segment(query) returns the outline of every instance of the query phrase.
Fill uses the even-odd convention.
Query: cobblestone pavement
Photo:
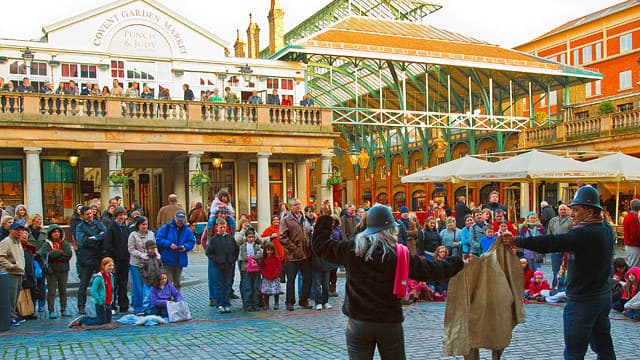
[[[134,359],[150,358],[169,359],[197,358],[210,359],[347,359],[344,332],[347,318],[340,311],[344,279],[339,278],[340,298],[330,298],[335,308],[321,311],[297,309],[291,313],[285,310],[248,313],[241,312],[241,300],[232,300],[233,313],[221,315],[208,305],[208,291],[206,282],[196,280],[206,280],[206,262],[203,254],[192,254],[190,267],[185,270],[185,277],[192,279],[192,285],[182,289],[196,320],[184,323],[146,327],[127,326],[111,330],[85,330],[67,329],[68,318],[33,320],[0,334],[0,359]],[[562,324],[562,306],[531,304],[526,306],[526,323],[515,328],[511,345],[504,353],[503,359],[561,359],[563,347]],[[444,303],[420,303],[405,308],[405,340],[408,357],[416,359],[441,359],[444,311]],[[618,359],[637,359],[640,353],[639,323],[624,319],[620,314],[612,312],[612,332]],[[489,351],[481,351],[481,358],[490,358]],[[75,296],[70,299],[71,307],[75,312]],[[595,359],[595,354],[589,351],[586,359]],[[239,275],[233,288],[238,288]],[[544,266],[545,273],[549,272],[548,266]]]

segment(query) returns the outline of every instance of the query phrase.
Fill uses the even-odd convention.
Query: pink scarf
[[[407,290],[409,270],[409,252],[407,247],[401,244],[397,243],[395,245],[396,250],[397,260],[394,283],[394,287],[393,292],[398,298],[403,298],[407,295]]]

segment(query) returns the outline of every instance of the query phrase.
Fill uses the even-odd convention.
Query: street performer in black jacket
[[[333,219],[326,213],[331,209],[322,209],[323,215],[317,220],[313,234],[312,243],[314,253],[331,263],[344,265],[346,269],[345,300],[341,311],[349,318],[346,333],[347,348],[350,359],[372,359],[377,344],[381,359],[405,359],[404,339],[402,323],[404,319],[400,300],[406,296],[406,277],[421,281],[432,281],[449,278],[462,269],[463,261],[458,257],[450,257],[443,261],[425,260],[410,254],[405,246],[397,243],[398,225],[389,208],[380,204],[369,209],[366,222],[367,228],[350,241],[338,241],[331,238]]]
[[[543,253],[562,252],[569,252],[566,293],[568,298],[563,315],[565,348],[564,359],[583,359],[589,344],[600,360],[616,359],[610,332],[609,314],[611,307],[611,291],[608,282],[612,264],[612,257],[614,249],[614,235],[611,226],[604,222],[601,215],[602,208],[599,199],[599,193],[594,187],[586,185],[578,189],[570,206],[572,210],[573,228],[566,234],[536,236],[527,238],[517,237],[507,234],[500,237],[505,245],[521,247]]]

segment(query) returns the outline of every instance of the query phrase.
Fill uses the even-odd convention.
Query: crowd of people
[[[73,95],[94,96],[98,97],[105,96],[148,99],[169,100],[174,99],[170,93],[170,88],[159,85],[157,92],[146,83],[142,83],[142,89],[138,81],[131,81],[125,90],[124,84],[117,79],[113,79],[111,87],[89,81],[79,84],[74,80],[60,81],[57,87],[47,80],[40,86],[33,86],[29,78],[25,77],[16,86],[13,81],[5,82],[4,78],[0,77],[0,91],[32,93],[36,92],[44,94]],[[222,95],[218,87],[201,90],[199,101],[234,104],[240,103],[240,99],[236,93],[232,91],[230,87],[226,86]],[[267,97],[267,104],[274,105],[291,106],[293,103],[291,95],[279,95],[276,88]],[[195,101],[196,97],[189,84],[185,83],[182,86],[182,100],[187,101]],[[299,103],[300,106],[316,106],[310,93],[305,93]],[[255,89],[247,100],[247,104],[263,104],[263,101]]]
[[[35,313],[48,313],[48,319],[77,316],[70,325],[99,325],[111,322],[112,314],[132,312],[141,316],[151,314],[167,317],[167,302],[183,300],[180,290],[183,269],[188,266],[189,252],[204,252],[208,261],[209,304],[222,314],[233,311],[230,299],[238,298],[233,288],[237,266],[240,276],[239,288],[243,312],[280,310],[280,296],[284,294],[284,308],[290,312],[297,308],[322,310],[332,308],[330,298],[336,295],[337,268],[345,268],[355,278],[363,268],[350,251],[374,262],[381,261],[374,254],[394,244],[385,242],[384,237],[392,236],[395,243],[406,246],[406,256],[412,259],[406,282],[392,302],[407,305],[420,300],[439,301],[446,299],[449,277],[459,270],[458,265],[472,256],[481,256],[498,241],[505,243],[520,259],[524,275],[522,293],[524,299],[536,302],[565,300],[571,309],[582,309],[583,303],[575,304],[576,290],[577,266],[592,266],[587,264],[576,265],[580,241],[575,234],[583,225],[602,224],[606,237],[613,239],[613,229],[603,220],[599,200],[577,196],[572,204],[558,206],[558,213],[544,201],[539,214],[531,211],[519,225],[510,222],[497,192],[492,192],[484,207],[468,208],[464,196],[457,199],[454,217],[446,203],[431,202],[424,226],[402,205],[397,220],[386,206],[363,207],[330,205],[328,200],[323,201],[319,215],[313,205],[304,206],[295,198],[279,207],[268,227],[259,231],[253,228],[248,214],[236,215],[228,191],[218,193],[209,207],[197,202],[185,210],[174,193],[169,196],[167,205],[159,209],[153,231],[138,202],[134,201],[125,209],[119,196],[112,199],[102,214],[99,198],[86,205],[78,204],[70,224],[70,238],[66,239],[61,227],[53,223],[44,231],[42,215],[29,213],[24,205],[17,205],[11,214],[3,212],[0,234],[0,265],[9,275],[9,296],[12,302],[11,323],[18,327],[26,318],[40,318]],[[640,319],[640,310],[624,306],[638,294],[640,272],[634,247],[638,240],[640,200],[632,200],[625,221],[625,242],[629,256],[612,261],[613,251],[602,248],[597,255],[600,260],[609,251],[609,264],[596,262],[599,272],[606,275],[608,300],[614,308],[631,318]],[[71,259],[75,254],[79,281],[76,312],[68,307],[66,291]],[[353,307],[359,301],[352,281],[346,289],[352,303],[342,308],[356,329],[364,327],[369,319]],[[33,300],[34,314],[18,314],[15,304],[23,290],[28,290]],[[539,268],[546,252],[551,254],[552,277],[548,280]],[[87,290],[92,297],[96,316],[86,316]],[[374,253],[364,251],[376,241],[382,241]],[[413,261],[427,267],[430,271],[414,269]],[[381,231],[393,227],[393,235]],[[589,254],[586,259],[593,262],[595,254]],[[354,349],[365,346],[354,342]]]

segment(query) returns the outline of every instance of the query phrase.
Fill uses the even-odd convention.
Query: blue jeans
[[[214,289],[216,296],[216,304],[219,306],[230,306],[230,299],[233,277],[234,267],[226,268],[220,268],[215,266],[213,267],[214,273]]]
[[[563,253],[552,253],[550,254],[551,258],[551,265],[553,274],[552,287],[552,288],[556,288],[558,280],[557,275],[560,269],[562,263],[563,257]]]
[[[565,347],[564,354],[564,358],[568,360],[575,359],[583,359],[589,345],[594,352],[598,355],[598,359],[607,360],[616,358],[610,333],[610,326],[609,313],[611,309],[611,296],[607,296],[584,302],[568,301],[565,306],[563,314]]]
[[[97,325],[101,325],[111,323],[112,319],[112,305],[95,305],[96,313],[96,318],[90,317],[86,317],[81,320],[82,325],[90,325],[88,326]]]
[[[240,290],[242,295],[243,303],[243,310],[253,310],[257,309],[258,305],[258,298],[261,280],[260,272],[255,272],[251,273],[245,272],[241,272],[241,277]]]
[[[217,272],[215,272],[215,267],[212,260],[208,258],[208,282],[209,300],[216,300],[215,281],[216,276],[217,278]]]
[[[329,279],[331,271],[313,271],[312,291],[314,294],[314,301],[316,305],[320,304],[324,304],[328,303],[329,295]]]
[[[143,292],[142,290],[143,297],[142,306],[145,312],[150,310],[151,308],[151,301],[150,297],[151,293],[151,286],[145,283],[143,285]]]
[[[144,311],[143,301],[144,297],[143,292],[143,281],[138,267],[134,265],[129,265],[129,272],[131,279],[130,287],[131,291],[132,305],[135,312],[138,313]]]
[[[38,308],[44,309],[46,304],[46,299],[47,299],[46,295],[47,293],[46,280],[46,276],[43,274],[42,278],[38,279],[37,278],[36,284],[38,289],[40,293],[40,297],[37,301]]]

